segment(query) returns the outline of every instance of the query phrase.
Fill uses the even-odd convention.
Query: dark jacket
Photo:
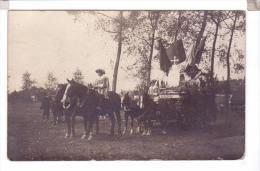
[[[42,100],[41,107],[40,108],[44,110],[49,110],[50,108],[50,101],[49,97],[47,97],[45,96]]]

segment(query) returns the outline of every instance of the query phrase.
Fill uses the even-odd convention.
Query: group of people
[[[110,88],[109,80],[107,76],[105,75],[105,71],[102,69],[97,69],[96,72],[98,76],[98,78],[95,82],[94,81],[93,88],[97,90],[98,93],[102,95],[106,98],[110,98],[108,96],[108,92]],[[148,95],[152,98],[154,102],[158,103],[161,90],[163,90],[169,88],[169,87],[167,84],[167,82],[156,80],[152,80],[148,89]],[[43,98],[42,99],[41,110],[42,108],[43,112],[42,118],[48,120],[49,118],[51,107],[51,98],[45,93]],[[201,83],[203,83],[207,81],[206,79],[205,81],[203,76],[198,76],[198,78],[195,77],[195,78],[189,81],[188,80],[189,84],[199,84],[198,81]],[[179,85],[182,86],[187,83],[186,82],[183,74],[180,74],[179,81]],[[196,86],[196,89],[200,88]]]

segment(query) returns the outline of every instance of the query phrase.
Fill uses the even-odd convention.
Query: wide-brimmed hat
[[[105,74],[105,70],[101,69],[97,69],[96,72],[97,73]]]

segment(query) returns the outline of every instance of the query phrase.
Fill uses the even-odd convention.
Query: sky
[[[47,73],[52,71],[60,83],[65,83],[67,78],[72,79],[72,74],[78,67],[83,73],[85,82],[93,82],[97,77],[95,70],[98,68],[103,68],[106,72],[112,83],[113,68],[112,67],[116,57],[117,45],[110,34],[101,31],[96,29],[95,21],[95,17],[89,16],[80,18],[78,22],[74,22],[74,16],[62,11],[48,11],[43,12],[39,11],[26,11],[22,12],[14,11],[9,12],[8,55],[8,68],[9,82],[8,87],[9,91],[17,90],[21,89],[22,81],[22,74],[27,71],[32,74],[32,78],[36,80],[38,86],[43,86],[47,78]],[[118,81],[118,89],[132,89],[135,85],[133,81],[126,81],[128,76],[120,67],[119,71],[118,80],[125,80],[123,81]]]
[[[9,11],[8,30],[8,91],[20,90],[22,85],[22,74],[27,71],[31,73],[31,77],[37,81],[37,86],[43,86],[47,79],[47,73],[52,71],[58,79],[59,83],[65,83],[67,78],[72,79],[72,74],[76,69],[80,69],[84,76],[85,83],[90,83],[97,79],[95,71],[98,68],[104,68],[112,85],[113,66],[116,58],[117,48],[117,44],[109,33],[104,32],[96,27],[96,17],[92,15],[80,15],[79,20],[74,21],[74,16],[64,11]],[[117,91],[133,89],[137,83],[136,79],[129,76],[129,73],[120,67],[118,75]],[[152,77],[157,78],[164,74],[159,70],[159,63],[153,63]],[[125,66],[129,60],[122,54],[120,65]],[[156,50],[154,54],[159,53]]]

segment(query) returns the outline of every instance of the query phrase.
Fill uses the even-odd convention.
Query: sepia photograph
[[[37,161],[134,160],[240,160],[244,158],[245,150],[245,111],[246,43],[246,11],[232,10],[122,10],[118,11],[82,10],[55,11],[41,10],[28,11],[24,10],[9,10],[8,15],[8,63],[7,70],[8,74],[7,105],[7,156],[10,161]]]

